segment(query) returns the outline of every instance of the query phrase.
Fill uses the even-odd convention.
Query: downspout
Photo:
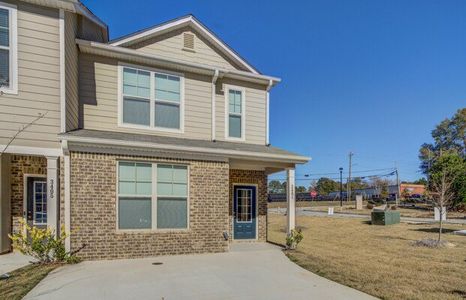
[[[269,83],[266,89],[266,118],[265,123],[266,134],[265,132],[266,139],[265,143],[267,147],[268,146],[270,145],[269,134],[269,109],[270,91],[271,87],[272,89],[273,84],[273,80],[269,80]]]
[[[216,68],[212,79],[212,88],[211,86],[212,92],[211,98],[212,103],[211,104],[212,110],[212,114],[211,131],[212,141],[216,141],[216,104],[216,83],[219,76],[219,70],[217,69]]]

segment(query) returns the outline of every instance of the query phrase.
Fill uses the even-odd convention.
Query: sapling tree
[[[440,244],[443,227],[443,221],[444,215],[448,207],[449,207],[454,203],[456,195],[454,185],[458,177],[463,175],[466,170],[466,164],[463,158],[455,151],[446,151],[441,153],[435,160],[432,166],[429,174],[430,178],[429,190],[432,197],[434,207],[438,209],[440,213],[439,229],[437,242]]]

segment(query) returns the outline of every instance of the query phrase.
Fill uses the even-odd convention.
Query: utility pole
[[[340,174],[340,207],[342,210],[342,203],[343,191],[342,178],[342,174],[343,168],[341,167],[339,168]]]
[[[349,156],[349,174],[347,184],[347,201],[351,201],[351,179],[352,161],[352,157],[354,154],[354,153],[350,151]]]
[[[397,166],[397,164],[395,161],[395,172],[396,176],[397,190],[397,194],[395,199],[396,201],[396,205],[398,208],[399,204],[399,198],[401,198],[401,191],[400,187],[399,174]]]

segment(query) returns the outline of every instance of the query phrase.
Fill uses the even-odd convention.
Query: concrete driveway
[[[52,272],[27,295],[25,299],[161,299],[167,300],[176,299],[325,299],[376,299],[363,293],[320,277],[301,268],[288,260],[279,248],[268,244],[252,243],[250,244],[234,244],[231,251],[227,253],[196,255],[169,256],[141,259],[88,262],[63,267]]]

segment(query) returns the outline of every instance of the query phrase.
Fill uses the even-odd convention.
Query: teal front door
[[[256,209],[256,196],[257,192],[255,186],[242,185],[234,186],[234,239],[256,239],[256,228],[257,224]]]

